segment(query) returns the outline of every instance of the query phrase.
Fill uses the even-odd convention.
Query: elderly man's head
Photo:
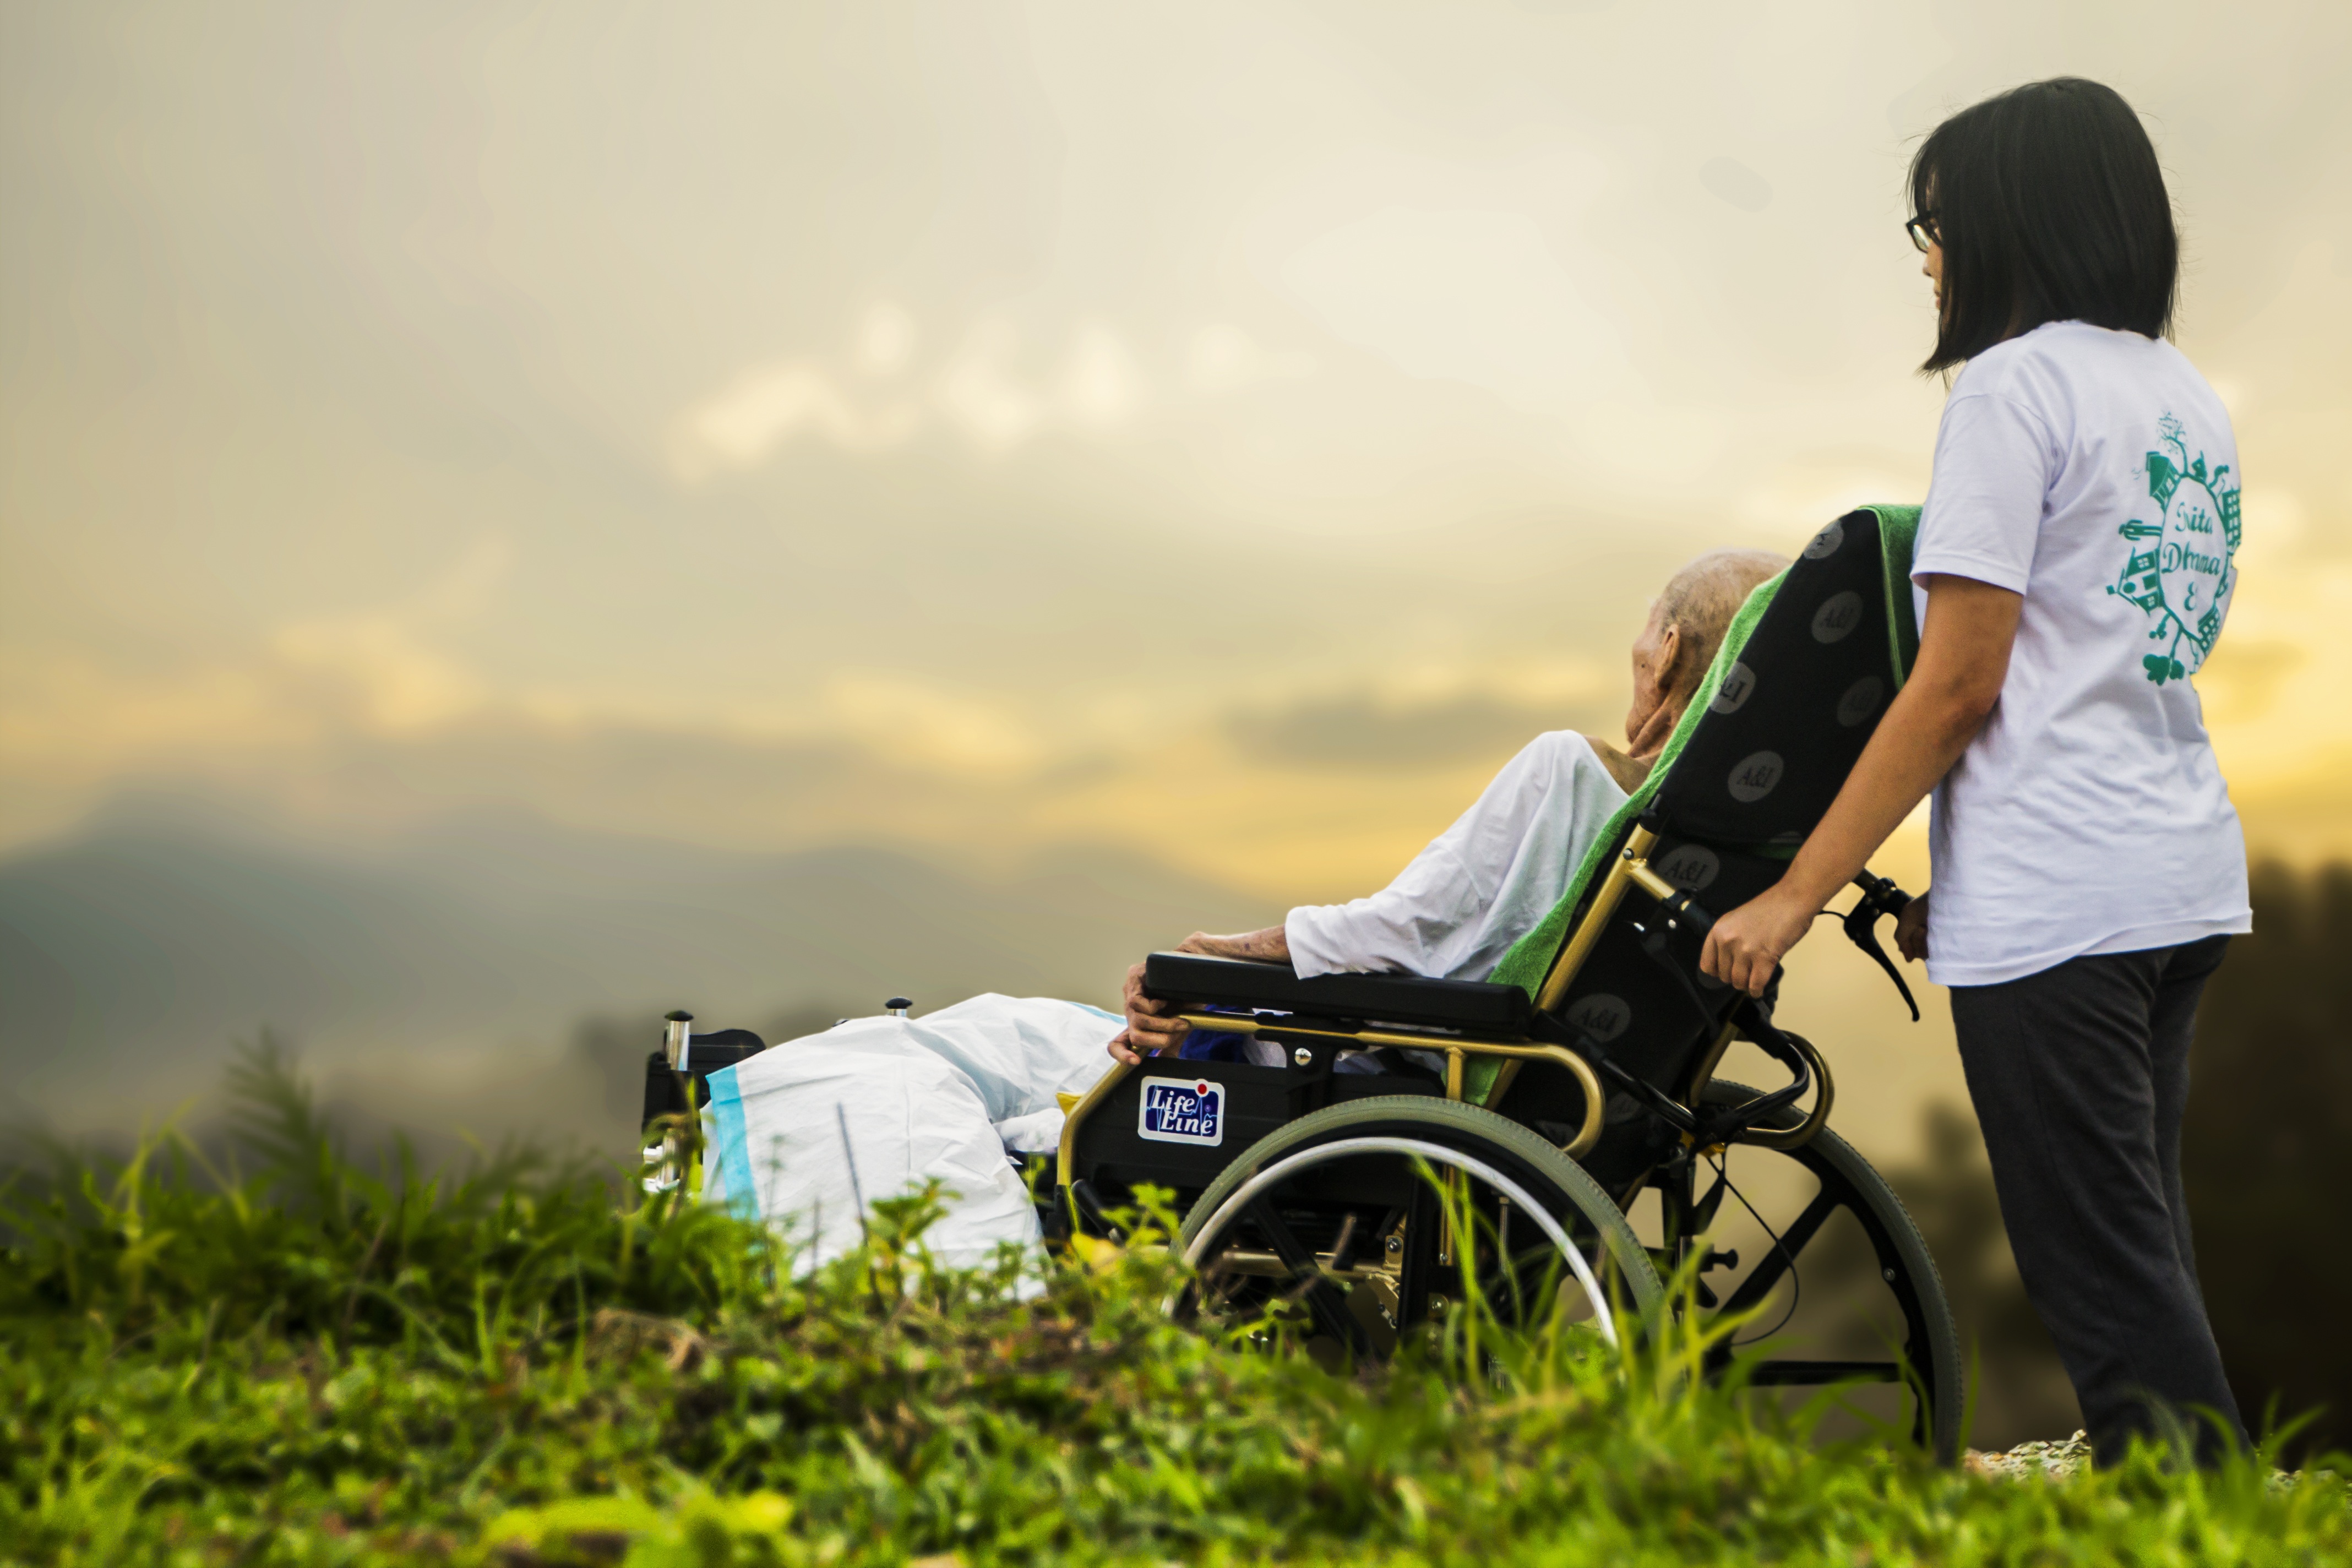
[[[1633,649],[1633,700],[1625,728],[1635,756],[1661,746],[1708,670],[1732,619],[1753,589],[1788,565],[1786,558],[1759,550],[1719,550],[1699,556],[1678,571],[1659,595]]]

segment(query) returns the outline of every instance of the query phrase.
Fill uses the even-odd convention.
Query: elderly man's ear
[[[1679,690],[1683,647],[1680,627],[1664,622],[1658,605],[1654,605],[1649,617],[1632,651],[1633,700],[1626,720],[1627,750],[1636,760],[1656,754],[1670,736],[1689,694]]]

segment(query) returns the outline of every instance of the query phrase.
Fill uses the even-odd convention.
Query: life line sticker
[[[1148,1078],[1142,1080],[1138,1134],[1144,1140],[1210,1146],[1222,1145],[1224,1085],[1197,1079]]]

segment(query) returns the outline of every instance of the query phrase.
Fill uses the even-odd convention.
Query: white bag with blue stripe
[[[1081,1004],[988,994],[919,1018],[869,1016],[772,1047],[709,1078],[703,1196],[775,1226],[794,1244],[796,1267],[812,1268],[857,1245],[862,1205],[899,1195],[935,1177],[947,1194],[945,1214],[923,1238],[936,1258],[955,1267],[985,1264],[1001,1244],[1034,1245],[1040,1233],[1028,1192],[1006,1151],[1054,1148],[1063,1119],[1056,1095],[1084,1092],[1111,1064],[1104,1047],[1124,1020]]]

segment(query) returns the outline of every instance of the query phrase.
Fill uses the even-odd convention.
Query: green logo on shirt
[[[2183,679],[2200,667],[2220,635],[2235,580],[2232,560],[2241,537],[2239,487],[2226,480],[2228,464],[2209,469],[2203,454],[2190,459],[2180,422],[2168,413],[2158,421],[2164,450],[2147,452],[2147,468],[2150,497],[2159,510],[2157,521],[2128,521],[2117,531],[2133,547],[2118,583],[2107,590],[2139,605],[2154,622],[2148,639],[2163,645],[2163,651],[2142,657],[2147,679],[2158,684]]]

